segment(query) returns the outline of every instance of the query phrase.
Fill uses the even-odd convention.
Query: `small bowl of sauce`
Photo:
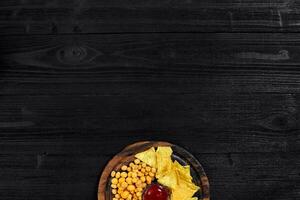
[[[156,184],[151,184],[145,191],[143,195],[143,200],[167,200],[171,199],[169,197],[170,193],[168,189],[165,187],[161,185],[154,183]]]

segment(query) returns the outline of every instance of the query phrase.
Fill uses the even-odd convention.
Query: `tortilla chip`
[[[171,195],[171,200],[198,200],[198,198],[193,196],[200,188],[193,183],[192,180],[193,179],[190,172],[190,165],[183,166],[177,161],[172,162],[171,156],[173,152],[171,147],[158,147],[156,151],[153,147],[146,151],[137,154],[134,156],[152,167],[154,167],[157,169],[156,176],[158,183],[159,183],[171,189],[172,194]]]
[[[171,156],[173,152],[172,148],[170,147],[158,147],[156,151],[156,153],[162,156],[163,157],[171,157]]]
[[[173,169],[177,172],[178,178],[179,176],[181,180],[182,179],[188,182],[190,181],[191,183],[192,177],[190,174],[190,167],[189,165],[185,166],[183,166],[179,163],[176,160],[173,165]]]
[[[198,200],[198,197],[194,197],[186,199],[187,200]]]
[[[164,176],[159,178],[158,180],[158,184],[159,183],[172,189],[176,189],[176,188],[178,184],[178,179],[176,171],[172,170]]]
[[[199,189],[200,188],[193,183],[191,182],[187,182],[182,180],[177,182],[179,183],[176,188],[172,190],[171,200],[187,200],[191,198]]]
[[[173,163],[171,159],[172,151],[173,150],[169,147],[158,147],[156,152],[157,164],[157,169],[156,178],[158,178],[162,177],[169,172],[172,171],[172,165]]]
[[[157,167],[156,154],[154,147],[151,148],[143,152],[136,154],[135,157],[139,159],[143,162],[144,162],[148,165],[152,167]]]

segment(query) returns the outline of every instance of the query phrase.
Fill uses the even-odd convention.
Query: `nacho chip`
[[[193,196],[199,189],[199,187],[195,185],[195,184],[191,182],[188,182],[181,180],[177,182],[179,183],[176,188],[172,190],[171,200],[188,200],[193,197]]]
[[[170,147],[158,147],[156,151],[156,153],[162,156],[163,157],[171,157],[171,156],[173,152],[172,148]]]
[[[192,181],[192,177],[190,173],[190,167],[189,165],[185,166],[183,166],[179,163],[176,161],[174,161],[173,168],[177,173],[178,177],[180,177],[180,179],[182,179],[186,181]]]
[[[135,157],[146,163],[148,165],[152,167],[157,167],[156,157],[156,153],[154,147],[151,148],[143,152],[136,154]]]
[[[159,183],[171,189],[172,194],[171,195],[171,200],[198,200],[198,198],[193,196],[200,188],[193,183],[192,180],[193,179],[190,172],[190,165],[183,166],[177,161],[172,162],[171,156],[173,152],[171,147],[158,147],[156,151],[153,147],[152,148],[136,155],[135,156],[147,164],[157,169],[156,176],[158,183]]]
[[[164,176],[159,178],[158,180],[158,184],[159,183],[163,185],[166,186],[171,189],[176,189],[176,188],[178,184],[178,177],[176,171],[172,170]]]
[[[156,152],[157,164],[157,169],[156,178],[160,179],[158,178],[165,176],[168,172],[172,171],[172,165],[173,163],[171,159],[172,151],[173,150],[169,147],[158,147]]]
[[[186,200],[198,200],[198,197],[191,197],[193,198],[189,198]]]

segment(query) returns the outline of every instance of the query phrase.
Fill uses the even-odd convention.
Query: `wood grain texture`
[[[100,1],[93,0],[55,1],[49,1],[15,0],[13,1],[4,1],[0,3],[0,34],[4,35],[9,34],[46,34],[69,33],[114,33],[135,32],[139,33],[144,32],[267,32],[287,32],[285,31],[299,32],[299,2],[294,0],[275,0],[271,1],[267,0],[220,0],[214,1],[210,0],[198,1],[187,0],[181,1],[176,0],[172,1],[165,0],[159,1],[130,1],[126,0]]]
[[[183,78],[191,80],[199,80],[199,76],[215,72],[216,76],[247,76],[259,79],[266,72],[268,77],[259,81],[271,81],[288,75],[292,78],[290,82],[295,85],[297,81],[297,73],[299,61],[298,49],[299,37],[295,34],[263,34],[138,34],[107,35],[35,36],[9,36],[3,37],[4,44],[1,48],[4,66],[0,72],[7,74],[10,78],[21,74],[23,83],[25,80],[32,81],[36,76],[41,83],[44,78],[54,78],[53,82],[58,83],[62,81],[67,82],[69,77],[72,84],[74,79],[82,82],[88,77],[98,76],[87,82],[94,81],[98,77],[106,81],[116,76],[120,80],[131,80],[161,77],[172,79]]]
[[[179,0],[144,1],[112,0],[107,1],[89,0],[5,0],[0,3],[0,200],[36,200],[97,199],[97,187],[102,170],[108,161],[124,147],[133,142],[144,140],[161,140],[180,145],[197,157],[207,172],[210,182],[212,200],[300,200],[300,157],[299,107],[300,101],[300,71],[299,2],[295,0]]]
[[[56,36],[52,35],[3,36],[1,40],[0,131],[1,152],[0,157],[0,199],[97,199],[97,186],[102,169],[114,154],[130,143],[142,140],[164,140],[184,147],[196,156],[203,165],[210,179],[212,199],[232,200],[249,199],[267,199],[294,200],[299,198],[299,145],[300,141],[299,126],[299,35],[291,33],[254,33],[180,34],[161,34],[63,35]]]
[[[64,146],[73,146],[73,150],[67,150],[58,154],[51,151],[57,151],[58,147],[53,146],[45,153],[39,153],[41,164],[37,168],[37,157],[38,153],[28,154],[28,152],[4,156],[2,153],[1,160],[11,165],[1,163],[1,182],[6,184],[1,189],[1,198],[6,199],[22,199],[26,198],[37,199],[43,198],[48,199],[56,198],[57,199],[96,199],[97,190],[97,186],[101,172],[106,163],[117,151],[112,151],[110,155],[105,156],[94,146],[95,151],[91,153],[84,153],[85,146],[81,145],[64,144]],[[251,153],[213,154],[197,154],[196,157],[201,160],[210,180],[212,190],[212,198],[221,199],[234,199],[245,198],[250,200],[255,198],[262,199],[261,195],[267,198],[295,200],[298,197],[299,187],[297,175],[299,163],[299,155],[294,153],[276,153],[272,152],[267,154],[255,153]],[[121,139],[121,141],[115,141],[115,143],[120,144],[126,143],[128,140]],[[97,145],[105,145],[105,140]],[[18,158],[19,164],[17,163],[15,158]],[[108,144],[105,148],[111,148]],[[32,142],[26,144],[31,146]],[[19,188],[17,192],[13,189]],[[40,147],[40,151],[44,150]],[[288,190],[289,194],[285,194]]]

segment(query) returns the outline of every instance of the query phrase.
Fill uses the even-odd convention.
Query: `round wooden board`
[[[110,175],[111,171],[116,170],[120,168],[122,164],[133,160],[135,154],[146,150],[152,147],[164,146],[168,146],[172,147],[173,151],[176,152],[176,159],[182,160],[183,159],[185,163],[190,165],[194,172],[192,175],[194,180],[196,184],[200,186],[201,190],[201,196],[199,200],[210,200],[209,185],[208,179],[200,163],[188,152],[184,149],[176,145],[167,142],[159,141],[142,141],[144,142],[139,142],[132,144],[128,146],[110,160],[104,169],[100,178],[98,189],[98,200],[112,200],[109,197],[110,189],[108,183],[110,179]]]

